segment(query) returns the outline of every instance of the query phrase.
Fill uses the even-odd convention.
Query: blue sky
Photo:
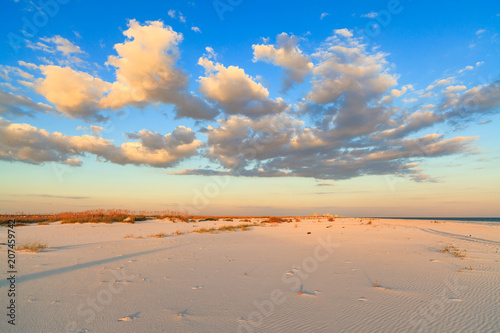
[[[495,1],[462,2],[372,1],[349,2],[180,1],[112,2],[58,0],[36,2],[7,0],[2,13],[0,68],[0,164],[3,185],[0,194],[1,211],[50,212],[99,208],[122,208],[136,210],[184,209],[193,214],[284,215],[306,214],[316,212],[355,216],[499,216],[500,185],[498,139],[500,92],[498,55],[500,50],[500,8]]]

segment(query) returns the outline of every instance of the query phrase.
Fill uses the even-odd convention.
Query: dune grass
[[[242,231],[246,231],[250,230],[252,226],[256,226],[260,224],[256,223],[252,223],[254,224],[248,224],[228,225],[224,225],[217,228],[216,227],[206,228],[200,228],[198,229],[193,231],[193,233],[210,233],[227,232],[240,230]]]
[[[48,248],[48,246],[46,243],[42,243],[38,241],[35,242],[22,244],[16,247],[16,250],[19,251],[23,251],[37,253],[42,251]]]
[[[205,228],[200,228],[193,231],[193,233],[215,233],[217,230],[217,228],[211,227],[213,228],[209,228],[203,227]]]
[[[462,258],[466,257],[466,250],[461,250],[449,243],[448,244],[444,246],[444,248],[440,251],[443,253],[450,253],[454,255],[456,257]]]
[[[15,220],[18,227],[23,223],[36,223],[44,225],[50,222],[60,221],[62,223],[110,223],[119,222],[134,223],[139,221],[143,221],[156,218],[161,219],[176,219],[185,222],[189,222],[189,217],[186,213],[168,210],[162,211],[155,211],[151,212],[145,211],[136,212],[127,210],[115,209],[96,209],[79,212],[65,212],[53,214],[27,214],[23,213],[9,214],[4,214],[0,215],[0,225],[7,225],[9,220]]]
[[[147,237],[152,238],[163,238],[167,237],[167,234],[163,233],[158,233],[156,234],[152,234],[147,236]]]

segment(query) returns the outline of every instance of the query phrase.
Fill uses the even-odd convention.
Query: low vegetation
[[[213,233],[222,232],[235,231],[239,230],[244,231],[250,230],[251,227],[254,226],[258,225],[258,223],[254,223],[252,224],[248,224],[228,225],[224,225],[220,227],[216,228],[217,227],[207,228],[200,228],[196,230],[193,231],[193,233]]]
[[[465,267],[462,269],[458,269],[458,272],[461,272],[465,270],[469,270],[472,271],[473,269],[471,264],[469,267]]]
[[[200,218],[199,222],[213,221],[217,221],[218,219],[219,218],[209,217],[202,217],[204,218]]]
[[[149,235],[146,237],[153,238],[162,238],[167,237],[167,234],[163,233],[159,233],[155,234]]]
[[[462,258],[466,257],[466,250],[461,250],[454,246],[454,245],[447,243],[449,244],[445,245],[441,252],[444,253],[450,253],[454,255],[456,257]]]
[[[217,230],[218,229],[213,227],[211,228],[207,228],[203,227],[205,228],[200,228],[193,231],[193,233],[215,233]]]
[[[144,211],[136,212],[126,210],[112,209],[98,209],[81,212],[67,212],[52,214],[28,214],[22,213],[0,215],[0,225],[7,225],[9,220],[15,220],[18,227],[27,223],[36,223],[40,225],[46,225],[51,222],[72,223],[109,223],[120,222],[133,223],[150,219],[164,219],[168,218],[173,220],[176,219],[185,222],[189,222],[189,216],[185,213],[170,210],[149,212]]]
[[[32,252],[36,253],[40,252],[48,248],[48,246],[46,243],[42,243],[38,241],[35,242],[18,245],[16,249],[17,251],[21,251]]]

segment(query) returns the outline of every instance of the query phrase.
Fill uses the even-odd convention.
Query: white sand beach
[[[249,230],[212,233],[191,233],[199,228],[248,223],[239,221],[213,221],[185,223],[155,220],[134,223],[29,225],[16,227],[17,243],[40,241],[50,247],[39,253],[17,252],[16,326],[9,325],[5,313],[0,322],[0,332],[453,332],[500,332],[500,225],[484,223],[444,222],[356,218],[338,218],[334,221],[301,218],[301,222],[258,225]],[[6,264],[2,264],[1,299],[5,300],[9,287]],[[8,248],[2,245],[2,263],[6,262]],[[5,242],[6,228],[2,228],[1,242]],[[147,237],[164,232],[165,238]],[[6,311],[7,301],[1,307]],[[251,219],[256,223],[264,219]]]

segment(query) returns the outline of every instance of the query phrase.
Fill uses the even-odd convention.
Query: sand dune
[[[474,223],[432,223],[428,221],[340,218],[333,222],[322,219],[304,219],[298,222],[253,226],[247,231],[208,233],[192,233],[196,229],[255,222],[228,221],[184,223],[154,220],[132,224],[58,224],[21,226],[16,229],[18,242],[42,241],[50,245],[46,251],[38,253],[18,252],[18,314],[15,330],[4,318],[0,323],[1,332],[279,332],[500,332],[499,300],[500,296],[500,225]],[[7,294],[8,282],[4,277],[0,282],[0,294]],[[452,251],[442,253],[450,245],[466,257],[455,256]],[[6,258],[6,247],[2,246],[2,257]]]

